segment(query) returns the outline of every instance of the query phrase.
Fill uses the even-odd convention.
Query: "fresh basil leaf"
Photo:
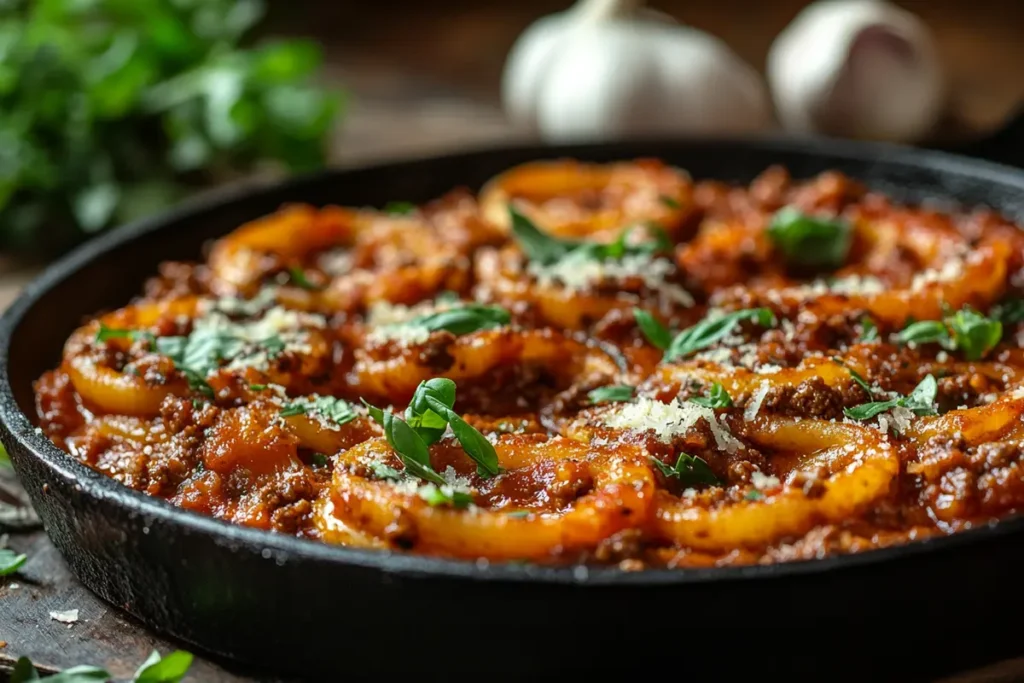
[[[18,554],[11,550],[4,548],[0,548],[0,576],[5,576],[13,573],[17,571],[24,565],[27,560],[27,556],[23,554]]]
[[[357,415],[352,406],[345,400],[329,396],[318,396],[310,400],[304,397],[284,405],[279,413],[280,417],[288,417],[313,412],[330,421],[343,425],[356,419]]]
[[[447,331],[457,335],[463,335],[486,329],[500,327],[509,323],[511,319],[510,313],[502,307],[477,304],[469,304],[464,306],[457,307],[421,316],[408,321],[402,324],[414,327],[422,327],[432,332],[437,331]]]
[[[913,343],[918,344],[933,343],[937,342],[951,348],[951,341],[948,329],[941,321],[920,321],[909,324],[898,334],[897,339],[899,343],[904,344]]]
[[[874,322],[870,317],[864,316],[861,320],[861,333],[859,339],[859,341],[864,343],[876,341],[879,339],[878,329]]]
[[[775,213],[767,229],[767,235],[789,264],[801,267],[826,268],[836,268],[844,262],[849,252],[852,242],[852,227],[845,220],[812,216],[804,213],[794,206],[785,206]]]
[[[138,669],[133,679],[133,683],[179,683],[187,673],[193,662],[193,655],[188,652],[179,650],[171,653],[165,657],[161,657],[158,651],[154,650],[149,657]]]
[[[428,446],[416,432],[405,422],[389,411],[383,412],[385,437],[392,448],[402,460],[408,471],[419,478],[441,485],[448,483],[431,467]]]
[[[100,326],[95,338],[96,342],[104,342],[113,339],[129,339],[132,341],[145,341],[152,342],[154,335],[146,331],[138,330],[110,328],[100,321]]]
[[[717,318],[706,318],[695,325],[679,333],[672,341],[663,360],[668,361],[685,357],[710,346],[727,336],[741,322],[751,320],[764,327],[773,327],[777,321],[771,310],[767,308],[746,309],[726,314]]]
[[[416,210],[416,205],[407,201],[390,201],[385,205],[383,210],[387,213],[398,215],[406,215],[414,213]]]
[[[654,317],[651,313],[639,308],[634,308],[633,311],[636,322],[641,331],[650,343],[657,348],[667,352],[672,343],[672,337],[671,332]]]
[[[303,289],[314,291],[320,289],[317,285],[314,284],[307,278],[303,269],[299,267],[291,267],[289,270],[289,278],[295,285]]]
[[[361,399],[361,401],[367,409],[370,417],[382,427],[384,427],[384,415],[383,410],[368,403],[365,399]]]
[[[668,465],[653,456],[650,456],[651,461],[666,478],[675,478],[684,486],[691,486],[699,484],[720,485],[720,482],[708,465],[706,461],[699,457],[689,455],[685,453],[680,453],[675,466]]]
[[[764,498],[764,494],[756,489],[749,489],[744,495],[744,499],[750,501],[756,501],[760,500]]]
[[[38,672],[28,657],[22,656],[16,662],[10,677],[10,683],[24,683],[30,681],[36,681],[41,680]]]
[[[716,382],[712,384],[707,397],[691,397],[689,401],[705,407],[714,408],[727,408],[733,405],[731,397],[720,383]]]
[[[588,392],[589,401],[593,404],[605,402],[625,402],[630,401],[633,397],[634,391],[634,387],[626,385],[611,385],[598,388]]]
[[[483,477],[496,476],[501,472],[495,448],[486,437],[473,427],[462,419],[456,412],[433,397],[428,396],[426,400],[430,409],[445,418],[451,427],[454,434],[468,456],[477,463],[478,474]]]
[[[311,462],[313,466],[318,467],[326,467],[329,463],[329,459],[327,455],[319,452],[311,453]]]
[[[512,232],[529,260],[540,265],[551,265],[564,258],[571,252],[584,244],[580,242],[560,239],[544,233],[528,218],[510,205],[508,209],[511,220]]]
[[[249,389],[255,391],[262,391],[267,389],[267,385],[263,384],[249,384]]]
[[[970,361],[979,360],[998,344],[1002,338],[1003,326],[1000,321],[987,318],[971,308],[964,307],[948,319],[954,345],[963,352],[965,359]]]
[[[905,407],[912,411],[918,416],[935,415],[936,411],[933,406],[937,392],[937,383],[933,375],[927,375],[908,396],[895,398],[884,402],[870,402],[850,408],[844,409],[844,414],[851,419],[864,421],[896,407]]]
[[[431,506],[448,505],[458,509],[465,508],[474,502],[471,495],[464,492],[454,490],[452,487],[447,485],[439,486],[432,483],[428,483],[418,489],[417,494]]]
[[[448,421],[444,416],[434,411],[427,402],[427,398],[432,398],[448,408],[452,408],[455,402],[456,386],[452,380],[445,378],[434,378],[420,382],[405,412],[406,420],[417,432],[429,446],[440,439],[447,429]]]

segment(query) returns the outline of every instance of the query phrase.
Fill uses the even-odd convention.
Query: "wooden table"
[[[378,1],[373,3],[271,3],[278,26],[316,33],[327,42],[330,61],[329,77],[345,85],[353,94],[346,122],[338,140],[336,162],[341,165],[523,140],[527,137],[507,126],[497,105],[497,80],[504,54],[516,35],[533,17],[566,4],[539,0],[503,3],[449,2],[447,13],[428,3]],[[42,531],[12,536],[10,545],[32,558],[16,578],[0,583],[0,655],[0,682],[18,656],[27,655],[42,668],[55,669],[86,663],[105,667],[117,677],[128,678],[154,647],[165,654],[177,646],[154,635],[99,600],[78,583]],[[926,16],[937,29],[946,58],[957,65],[958,78],[965,84],[962,111],[971,112],[972,121],[991,125],[1024,97],[1024,81],[1019,80],[1018,67],[1024,60],[1024,44],[1012,30],[1024,24],[1024,3],[972,1],[969,6],[950,0],[906,3]],[[760,67],[770,39],[793,15],[801,2],[749,3],[730,0],[683,2],[669,0],[652,4],[729,40],[739,53]],[[950,679],[942,683],[1007,683],[1024,680],[1023,658]],[[274,680],[197,659],[188,680],[216,683]],[[38,268],[0,261],[0,309],[5,307]],[[50,619],[49,612],[78,609],[80,621],[69,626]]]

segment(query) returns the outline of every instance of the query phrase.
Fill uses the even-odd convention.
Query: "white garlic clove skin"
[[[502,105],[510,122],[520,128],[537,132],[536,102],[542,87],[543,76],[555,53],[571,16],[567,11],[543,17],[534,22],[518,37],[507,57],[502,78]]]
[[[947,105],[945,77],[930,30],[918,17],[883,0],[820,0],[804,9],[775,40],[768,54],[767,74],[779,120],[787,130],[843,137],[908,143],[920,141],[936,127]]]
[[[544,141],[556,143],[617,138],[664,136],[741,135],[761,131],[773,125],[770,98],[761,76],[715,37],[695,29],[638,17],[579,28],[566,34],[554,60],[549,61],[536,105],[538,128]]]

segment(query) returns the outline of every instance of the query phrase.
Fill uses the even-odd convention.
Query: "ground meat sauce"
[[[337,544],[490,561],[611,564],[627,570],[788,562],[870,550],[994,523],[1024,506],[1022,351],[1024,237],[1016,225],[989,211],[948,212],[898,204],[836,172],[798,181],[772,167],[747,187],[701,180],[651,158],[619,163],[537,162],[507,170],[476,195],[463,188],[421,206],[397,202],[383,209],[289,205],[218,240],[203,263],[165,262],[134,302],[90,321],[68,338],[62,362],[35,383],[38,422],[54,443],[82,462],[134,489],[233,523]]]

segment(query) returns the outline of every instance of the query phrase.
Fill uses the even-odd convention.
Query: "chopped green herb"
[[[764,494],[756,489],[750,489],[744,494],[744,498],[749,501],[755,501],[760,500],[764,498]]]
[[[1002,337],[1003,325],[1001,321],[984,316],[967,305],[956,312],[945,316],[943,321],[922,321],[910,323],[898,334],[898,341],[903,344],[910,343],[922,344],[937,343],[949,351],[961,350],[966,360],[980,360],[999,343]]]
[[[991,317],[1001,322],[1005,325],[1010,325],[1024,322],[1024,299],[1018,298],[1011,298],[994,305],[991,311]]]
[[[310,290],[316,290],[321,289],[307,278],[303,269],[299,267],[291,267],[289,270],[289,276],[291,281],[297,286],[303,289]]]
[[[650,456],[652,462],[666,478],[677,478],[683,486],[692,486],[698,484],[720,485],[720,482],[708,465],[706,461],[699,457],[689,455],[685,453],[680,453],[675,466],[668,465],[653,456]]]
[[[513,234],[529,260],[543,266],[549,266],[567,259],[578,259],[588,261],[601,261],[615,259],[621,259],[625,256],[639,254],[652,254],[671,251],[672,243],[667,234],[661,227],[650,223],[645,227],[652,235],[652,239],[636,244],[629,243],[633,228],[627,228],[620,233],[616,240],[610,243],[604,243],[562,239],[544,233],[529,219],[509,206]]]
[[[506,513],[507,517],[515,519],[520,519],[525,518],[534,513],[529,510],[517,510],[510,512]]]
[[[161,657],[158,651],[154,650],[149,657],[137,670],[133,679],[133,683],[180,683],[192,665],[193,657],[191,653],[179,650],[172,652],[165,657]]]
[[[634,392],[634,387],[626,385],[612,385],[597,388],[588,393],[588,397],[591,403],[595,404],[605,402],[625,402],[632,399]]]
[[[384,207],[384,212],[397,215],[406,215],[414,213],[416,210],[416,205],[407,201],[389,201]]]
[[[861,320],[861,332],[859,341],[864,342],[870,342],[877,341],[879,338],[878,330],[876,325],[870,317],[864,316]]]
[[[300,398],[290,403],[284,405],[279,413],[280,417],[287,417],[314,412],[328,420],[343,425],[356,419],[357,415],[352,406],[345,400],[329,396],[317,396],[311,400],[304,398]]]
[[[318,467],[326,467],[329,463],[329,459],[327,455],[319,452],[315,452],[311,454],[311,462],[313,466]]]
[[[11,550],[4,548],[0,548],[0,576],[4,576],[12,574],[22,567],[27,560],[27,556],[23,554],[18,554]]]
[[[371,461],[369,466],[375,477],[382,480],[400,480],[402,476],[400,472],[378,461]]]
[[[866,420],[895,407],[905,407],[919,416],[933,415],[937,414],[934,405],[937,389],[936,379],[931,375],[927,375],[908,396],[895,398],[887,401],[866,403],[850,408],[844,409],[844,413],[848,418],[856,420]]]
[[[785,206],[775,213],[767,229],[767,235],[789,264],[802,267],[823,268],[834,268],[840,266],[845,260],[852,244],[852,227],[845,221],[838,218],[833,219],[808,215],[793,206]]]
[[[952,334],[954,345],[962,351],[966,360],[970,361],[979,360],[998,344],[1002,337],[1003,325],[1000,321],[987,318],[971,308],[964,307],[953,315],[948,321]]]
[[[767,308],[756,308],[737,311],[715,318],[706,318],[695,325],[681,332],[674,337],[663,359],[667,361],[685,357],[710,346],[730,334],[734,327],[740,323],[747,320],[754,321],[762,327],[773,327],[777,321],[772,311]]]
[[[95,338],[97,342],[104,342],[111,339],[129,339],[132,341],[145,341],[152,342],[154,335],[150,332],[139,330],[111,328],[100,322],[100,326]]]
[[[267,385],[263,384],[249,384],[249,389],[255,391],[262,391],[267,389]]]
[[[671,209],[676,210],[680,209],[681,207],[680,203],[672,197],[665,195],[660,195],[659,200],[662,204]]]
[[[666,352],[671,345],[672,341],[672,333],[663,325],[649,312],[639,308],[634,308],[633,311],[636,322],[641,331],[651,344],[657,348]]]
[[[439,439],[449,426],[467,455],[477,463],[477,472],[482,476],[494,476],[501,472],[493,445],[481,433],[466,422],[452,409],[455,399],[455,383],[446,378],[437,378],[420,383],[406,411],[406,420],[397,419],[392,412],[382,410],[363,400],[368,409],[370,416],[384,428],[386,439],[402,460],[408,473],[442,487],[447,483],[430,465],[428,446]]]
[[[464,508],[473,503],[473,499],[471,495],[467,493],[454,490],[451,486],[447,485],[439,486],[432,483],[428,483],[420,487],[417,492],[418,496],[428,503],[430,506],[449,505],[456,508]]]
[[[693,397],[688,400],[691,402],[703,406],[711,408],[727,408],[733,405],[731,397],[720,383],[716,382],[712,384],[707,397]]]
[[[229,331],[208,327],[204,327],[194,330],[189,336],[169,336],[156,338],[156,348],[158,352],[170,358],[178,369],[186,373],[191,372],[202,379],[220,367],[221,362],[241,356],[247,347],[254,344],[267,354],[270,359],[284,351],[285,345],[278,335],[271,335],[256,342],[239,337]]]
[[[509,323],[511,319],[510,312],[502,307],[476,304],[465,305],[417,317],[399,324],[404,326],[424,328],[431,332],[438,331],[447,331],[457,335],[463,335],[486,329],[500,327]]]

